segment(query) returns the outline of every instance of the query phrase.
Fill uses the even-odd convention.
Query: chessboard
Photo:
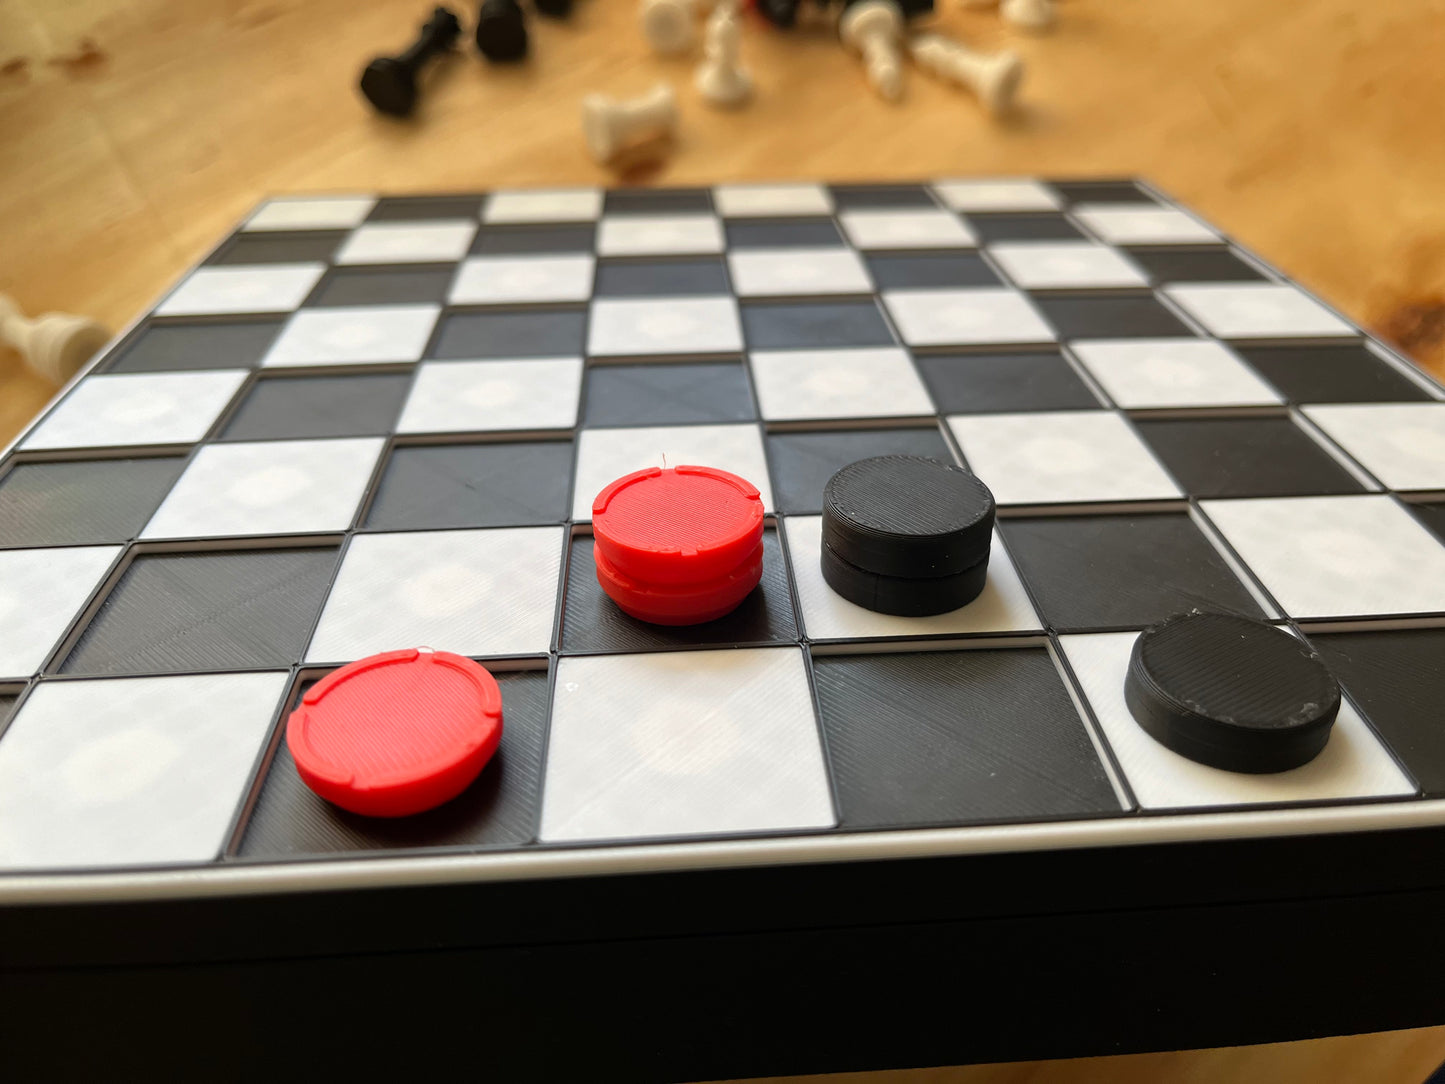
[[[90,365],[6,452],[0,477],[0,904],[49,930],[57,914],[205,913],[189,948],[32,947],[5,957],[12,966],[187,962],[241,952],[214,919],[246,899],[317,920],[319,901],[465,887],[475,905],[506,910],[539,941],[566,925],[561,899],[611,892],[609,938],[731,930],[713,903],[697,930],[619,887],[657,876],[747,902],[750,929],[864,921],[942,920],[935,892],[975,893],[1009,914],[1035,913],[1040,892],[1079,902],[1093,873],[1145,854],[1187,887],[1164,900],[1138,868],[1108,906],[1217,900],[1185,867],[1270,881],[1250,899],[1281,898],[1359,889],[1340,864],[1371,864],[1398,891],[1429,852],[1375,845],[1445,827],[1445,390],[1275,269],[1144,182],[1023,179],[875,185],[768,184],[689,189],[504,191],[431,197],[317,196],[268,199]],[[447,650],[483,662],[501,685],[505,725],[500,752],[463,796],[429,813],[390,821],[347,814],[306,789],[283,741],[286,718],[310,686],[343,663],[410,646]],[[1193,608],[1273,622],[1316,649],[1345,694],[1328,746],[1305,767],[1242,775],[1186,760],[1143,732],[1124,702],[1125,669],[1140,630]],[[999,515],[985,593],[961,610],[918,619],[875,614],[837,596],[820,574],[822,488],[847,463],[896,452],[961,464],[992,488]],[[762,583],[734,613],[703,625],[664,628],[627,617],[598,587],[589,519],[597,491],[629,471],[684,463],[723,468],[755,484],[767,509]],[[294,954],[397,948],[374,931],[281,936]],[[824,882],[856,901],[809,923],[797,910]],[[1026,894],[973,882],[1027,856]],[[893,891],[933,897],[906,914]]]

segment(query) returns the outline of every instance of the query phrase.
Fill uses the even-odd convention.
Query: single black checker
[[[1422,504],[1407,505],[1417,518],[1443,542],[1445,542],[1445,503]]]
[[[612,189],[605,194],[604,214],[682,214],[711,213],[713,209],[710,193],[705,189],[671,189],[663,190],[642,188],[638,189]]]
[[[521,526],[562,523],[567,517],[573,454],[571,441],[539,441],[535,442],[404,446],[395,449],[379,482],[377,494],[365,520],[367,529],[388,530]]]
[[[915,288],[991,286],[1000,285],[999,278],[981,257],[972,253],[930,253],[924,254],[873,256],[867,257],[867,264],[877,288],[881,290]]]
[[[474,239],[471,249],[472,254],[493,255],[567,253],[589,253],[593,250],[596,228],[594,223],[535,226],[529,225],[483,226]]]
[[[336,548],[145,554],[135,558],[60,668],[66,674],[147,674],[289,666],[301,658],[337,563]]]
[[[439,303],[445,299],[455,271],[455,267],[448,266],[340,268],[333,269],[307,299],[306,306],[348,306]]]
[[[1007,213],[967,214],[966,219],[980,240],[987,243],[1026,240],[1066,240],[1083,239],[1084,235],[1063,214],[1055,212],[1011,212]]]
[[[261,264],[323,262],[329,261],[336,250],[348,235],[347,231],[264,232],[238,232],[205,261],[210,265],[257,265]]]
[[[567,653],[648,651],[690,646],[726,647],[795,641],[798,635],[784,558],[775,531],[764,531],[764,560],[761,582],[736,610],[720,619],[698,625],[669,627],[645,623],[624,613],[603,592],[597,580],[592,536],[578,536],[572,540],[560,648]]]
[[[103,364],[105,372],[140,372],[186,370],[243,369],[258,366],[283,326],[284,320],[267,318],[218,322],[183,323],[146,323]]]
[[[641,297],[697,295],[725,295],[731,292],[727,272],[722,259],[714,257],[693,259],[671,260],[600,260],[597,265],[594,295],[598,297]]]
[[[1202,498],[1341,494],[1364,492],[1364,487],[1318,444],[1286,417],[1215,419],[1135,420],[1141,435],[1189,495]]]
[[[576,356],[582,354],[586,311],[580,307],[529,312],[478,312],[454,313],[444,316],[428,354],[430,358],[450,359],[546,357],[551,356]]]
[[[1242,259],[1226,246],[1209,247],[1149,248],[1134,247],[1124,250],[1131,259],[1142,267],[1155,283],[1250,281],[1262,280],[1266,277],[1255,267]]]
[[[1098,408],[1100,404],[1088,387],[1058,352],[987,355],[919,355],[915,361],[940,413],[1024,412]]]
[[[1151,295],[1115,296],[1036,296],[1032,299],[1041,309],[1063,339],[1125,338],[1130,337],[1194,337],[1193,332]]]
[[[71,545],[124,542],[137,535],[187,464],[183,456],[17,464],[0,479],[0,546],[13,547]]]
[[[1102,180],[1098,181],[1052,182],[1051,187],[1069,203],[1124,203],[1157,202],[1154,198],[1132,182],[1124,181]]]
[[[821,512],[825,485],[835,472],[853,462],[882,455],[911,455],[928,457],[950,465],[955,462],[937,427],[853,430],[769,434],[766,439],[776,502],[780,511],[795,514],[811,514]]]
[[[709,422],[733,422],[753,420],[755,413],[746,375],[740,363],[711,364],[653,364],[597,366],[590,369],[586,379],[584,424],[595,427],[669,425]]]
[[[1445,725],[1441,725],[1441,706],[1445,701],[1445,629],[1310,634],[1309,638],[1354,704],[1379,734],[1428,797],[1445,797]]]
[[[818,657],[813,664],[820,711],[844,826],[878,828],[1074,818],[1120,813],[1121,807],[1080,717],[1046,649],[1016,649]]]
[[[389,434],[409,388],[411,377],[407,374],[366,374],[347,376],[262,378],[255,383],[218,439],[224,441],[312,438]]]
[[[728,248],[759,248],[841,246],[846,244],[832,218],[813,218],[783,219],[759,221],[730,220],[724,223]]]
[[[830,188],[836,208],[841,211],[860,209],[921,207],[933,208],[937,205],[923,185],[835,185]]]
[[[1274,346],[1236,349],[1258,372],[1292,402],[1302,403],[1423,401],[1431,398],[1424,389],[1359,343],[1327,345]]]
[[[1142,629],[1173,614],[1199,608],[1261,619],[1264,613],[1221,556],[1186,514],[1008,519],[998,522],[1009,551],[1049,626],[1060,631]]]
[[[18,699],[18,693],[6,693],[0,695],[0,727],[2,727],[8,720]]]
[[[379,199],[367,217],[368,222],[395,221],[415,221],[449,219],[479,219],[481,210],[482,196],[453,196],[415,197],[395,197]]]
[[[876,302],[872,299],[860,301],[840,301],[792,304],[757,303],[741,305],[741,316],[746,342],[751,349],[821,349],[833,347],[893,346],[895,340]]]
[[[437,808],[412,816],[397,818],[365,817],[350,813],[316,796],[301,780],[283,737],[280,741],[239,847],[240,856],[272,858],[365,851],[413,849],[433,847],[499,847],[523,845],[534,840],[540,799],[542,762],[548,703],[548,675],[543,671],[493,673],[502,694],[504,723],[500,747],[479,776],[460,796]]]

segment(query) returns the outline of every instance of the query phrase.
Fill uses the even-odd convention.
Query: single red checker
[[[431,809],[460,794],[477,776],[495,752],[502,734],[502,703],[499,685],[486,669],[467,658],[444,651],[406,649],[371,656],[338,669],[311,688],[288,720],[286,739],[301,779],[320,797],[354,813],[379,817],[401,817]]]
[[[598,579],[604,591],[623,611],[636,618],[654,624],[676,626],[696,624],[718,619],[734,610],[760,582],[763,564],[763,545],[760,539],[754,553],[727,575],[698,585],[663,585],[641,582],[614,568],[600,549],[593,549]]]
[[[763,536],[763,505],[757,488],[745,480],[721,469],[680,465],[673,469],[649,468],[618,479],[600,492],[593,503],[593,528],[597,549],[620,574],[653,585],[700,585],[726,576],[751,557]]]

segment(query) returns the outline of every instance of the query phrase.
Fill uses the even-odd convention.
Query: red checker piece
[[[717,619],[734,610],[759,583],[763,565],[763,546],[760,540],[753,554],[730,573],[717,579],[694,585],[661,585],[638,581],[614,567],[599,548],[594,549],[598,580],[604,591],[623,611],[636,618],[654,624],[675,626],[697,624]]]
[[[456,797],[476,778],[498,747],[502,732],[502,703],[499,685],[486,669],[465,657],[442,651],[406,649],[369,656],[338,669],[311,688],[288,720],[286,739],[301,778],[320,797],[356,814],[380,817],[400,817],[422,812]]]
[[[727,576],[752,557],[763,536],[763,507],[758,490],[744,479],[717,468],[680,465],[673,469],[649,468],[618,479],[600,492],[593,503],[593,527],[597,550],[622,575],[652,585],[701,585]]]

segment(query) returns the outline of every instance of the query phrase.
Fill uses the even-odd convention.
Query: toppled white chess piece
[[[605,164],[626,147],[642,142],[671,136],[675,132],[678,116],[674,93],[667,83],[660,83],[645,95],[625,101],[617,101],[600,94],[588,94],[583,101],[583,130],[588,149],[597,161]]]
[[[700,6],[698,0],[641,0],[639,7],[639,16],[644,36],[655,52],[661,55],[679,55],[690,49],[695,41]]]
[[[0,341],[15,348],[32,369],[58,384],[66,383],[109,339],[111,335],[102,325],[87,317],[55,312],[47,313],[33,319],[27,319],[12,298],[0,294]]]
[[[741,28],[737,13],[736,0],[722,0],[707,21],[704,48],[704,60],[698,69],[695,80],[698,91],[708,103],[721,107],[735,107],[746,101],[751,94],[753,86],[752,78],[742,65],[740,59]]]
[[[1056,18],[1053,0],[1002,0],[1000,11],[1004,19],[1014,25],[1033,32],[1042,32],[1053,26]]]
[[[913,38],[909,46],[912,57],[921,68],[938,77],[971,89],[990,113],[997,115],[1009,111],[1013,105],[1024,74],[1023,61],[1013,52],[984,54],[936,34],[923,34]]]
[[[880,96],[889,101],[898,101],[902,96],[902,68],[900,45],[904,22],[900,7],[892,0],[863,0],[846,9],[839,20],[839,34],[842,41],[862,56],[868,80]]]

